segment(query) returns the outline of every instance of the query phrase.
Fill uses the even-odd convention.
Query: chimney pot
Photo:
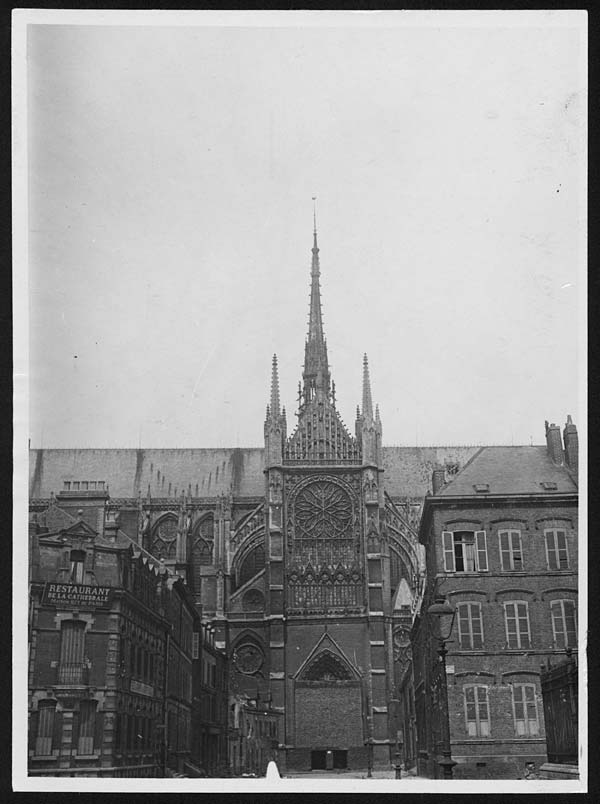
[[[569,414],[563,431],[563,435],[565,454],[565,461],[567,465],[573,472],[577,473],[578,469],[578,434],[576,425],[572,422],[572,418]]]
[[[561,465],[564,459],[562,441],[560,430],[554,422],[548,426],[546,423],[546,437],[548,454],[554,464]]]

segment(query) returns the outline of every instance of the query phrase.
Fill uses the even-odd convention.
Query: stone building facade
[[[194,710],[191,692],[193,634],[200,629],[200,617],[182,580],[137,546],[119,527],[115,518],[103,523],[100,534],[84,519],[84,509],[79,509],[76,516],[54,504],[34,518],[30,531],[29,688],[29,774],[80,776],[163,776],[168,768],[181,771],[192,758],[192,732],[199,713]]]
[[[436,636],[425,610],[439,594],[451,602],[457,613],[446,662],[452,758],[457,762],[454,776],[523,778],[526,761],[539,767],[547,760],[540,680],[541,666],[577,649],[578,544],[577,431],[569,416],[564,432],[564,450],[558,426],[546,424],[547,447],[483,447],[454,478],[446,478],[441,468],[433,473],[433,495],[426,496],[419,536],[426,549],[427,592],[412,631],[413,674],[406,682],[414,686],[418,740],[418,765],[421,775],[438,776],[442,735],[440,713],[441,678]]]

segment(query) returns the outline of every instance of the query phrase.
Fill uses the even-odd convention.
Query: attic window
[[[477,493],[485,493],[489,492],[489,484],[485,483],[481,483],[477,484],[474,484],[474,488]]]
[[[545,490],[557,490],[557,483],[552,481],[543,481],[541,484]]]

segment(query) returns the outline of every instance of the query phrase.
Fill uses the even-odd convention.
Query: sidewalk
[[[336,779],[355,778],[368,779],[366,769],[356,769],[358,770],[338,771],[320,771],[290,772],[282,774],[282,778],[322,779]],[[372,779],[395,779],[395,770],[372,770]],[[417,778],[415,774],[407,773],[403,773],[402,778],[397,780],[399,784],[409,780]]]

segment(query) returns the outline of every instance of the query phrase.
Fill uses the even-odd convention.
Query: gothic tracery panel
[[[352,676],[349,670],[345,664],[341,659],[329,650],[324,650],[315,657],[304,671],[301,677],[303,681],[347,681],[352,680]]]
[[[151,553],[157,558],[172,559],[176,559],[177,537],[177,518],[173,516],[168,516],[161,519],[156,526],[153,533],[151,545]]]
[[[289,491],[286,513],[287,561],[287,610],[289,614],[360,611],[364,604],[363,573],[361,567],[360,545],[359,478],[349,474],[341,478],[326,474],[301,478],[291,475],[287,478]]]
[[[210,515],[203,518],[196,527],[191,539],[190,554],[192,569],[192,582],[195,590],[199,592],[201,585],[201,566],[209,566],[213,563],[214,549],[214,517]]]
[[[296,514],[295,518],[296,530],[296,538],[329,538],[342,537],[347,534],[352,522],[352,505],[348,493],[342,488],[327,481],[315,481],[301,490],[296,499]]]

